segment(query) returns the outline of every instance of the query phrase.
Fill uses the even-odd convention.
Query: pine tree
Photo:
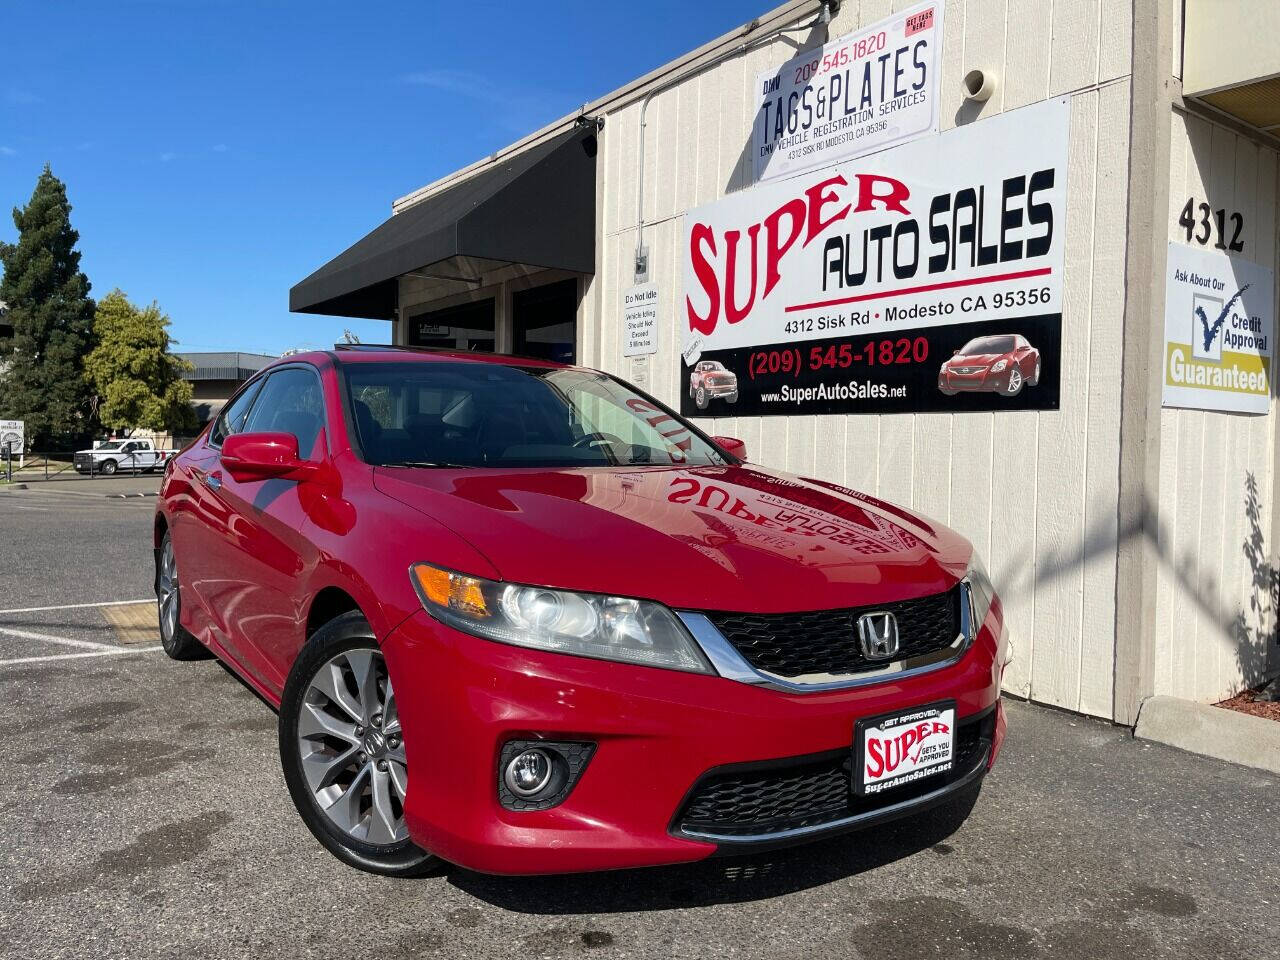
[[[85,372],[99,399],[98,416],[106,426],[126,429],[140,427],[156,431],[182,432],[196,427],[191,385],[180,377],[191,365],[169,353],[170,341],[167,330],[170,321],[155,302],[143,310],[131,303],[123,292],[116,289],[98,303],[94,319],[94,335],[98,345],[85,358]]]
[[[80,253],[74,249],[80,236],[71,226],[65,186],[46,166],[25,209],[13,209],[13,219],[19,233],[17,244],[0,243],[0,262],[4,270],[0,285],[0,299],[10,307],[5,321],[13,327],[13,337],[0,340],[0,418],[25,420],[27,437],[36,449],[73,443],[88,433],[92,423],[89,386],[83,375],[83,359],[92,345],[93,301],[89,298],[90,282],[79,269]]]

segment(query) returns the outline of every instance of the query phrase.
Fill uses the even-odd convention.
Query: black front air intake
[[[888,806],[939,789],[967,774],[990,748],[994,734],[996,713],[993,707],[981,715],[966,718],[957,724],[954,765],[952,771],[868,796],[855,796],[851,790],[852,748],[792,758],[720,767],[704,773],[689,793],[672,822],[672,833],[689,836],[712,835],[725,838],[766,836],[800,828],[818,826]]]
[[[945,593],[864,607],[780,614],[762,614],[707,612],[710,621],[754,668],[788,679],[811,674],[851,675],[884,667],[884,661],[869,660],[863,655],[857,636],[857,619],[863,613],[891,611],[897,619],[900,646],[895,661],[907,660],[941,651],[955,642],[961,631],[961,585]]]

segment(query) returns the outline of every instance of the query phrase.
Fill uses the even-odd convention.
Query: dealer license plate
[[[955,705],[953,700],[857,721],[855,728],[855,774],[852,781],[855,794],[872,795],[892,788],[946,773],[953,768],[955,741]]]

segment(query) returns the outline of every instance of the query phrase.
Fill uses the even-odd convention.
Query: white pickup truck
[[[155,448],[152,440],[117,440],[106,442],[92,449],[76,451],[74,455],[74,466],[77,472],[84,474],[99,474],[112,475],[119,471],[140,472],[149,472],[163,465],[168,453]]]

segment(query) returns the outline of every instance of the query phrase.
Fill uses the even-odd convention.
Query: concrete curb
[[[1280,722],[1168,696],[1153,696],[1142,702],[1134,733],[1136,737],[1166,744],[1197,754],[1280,774]]]

